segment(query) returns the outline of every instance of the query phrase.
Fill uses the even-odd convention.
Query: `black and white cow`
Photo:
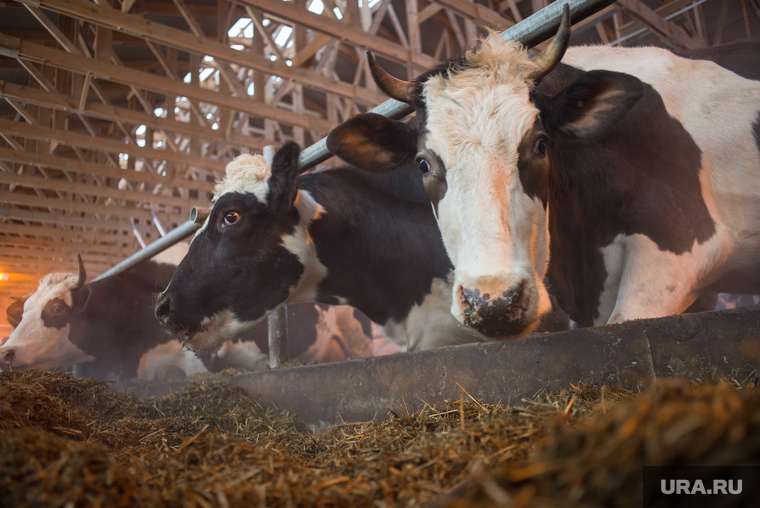
[[[446,279],[451,267],[416,167],[374,175],[351,168],[340,168],[299,176],[298,166],[299,146],[288,142],[276,153],[271,168],[261,156],[243,155],[228,165],[226,179],[215,188],[215,203],[210,216],[192,241],[189,251],[156,304],[156,317],[173,333],[190,336],[189,344],[200,350],[212,349],[253,324],[284,303],[312,301],[353,306],[382,326],[388,337],[411,350],[416,350],[480,340],[479,334],[458,324],[449,314],[451,291]]]
[[[405,83],[386,74],[370,56],[371,70],[378,85],[391,97],[415,106],[416,116],[406,123],[371,114],[360,114],[335,129],[327,139],[330,150],[355,166],[376,171],[415,160],[423,175],[425,189],[435,209],[445,246],[455,268],[451,314],[462,323],[493,337],[529,332],[550,307],[549,289],[577,326],[591,326],[683,312],[705,290],[755,294],[760,287],[760,151],[760,81],[760,42],[744,42],[694,52],[681,57],[660,48],[579,47],[567,49],[570,19],[567,10],[554,42],[532,61],[522,46],[492,33],[477,49]]]
[[[0,347],[0,361],[13,368],[35,367],[41,369],[51,369],[83,364],[83,375],[100,379],[136,380],[140,382],[159,381],[167,378],[232,368],[259,370],[267,365],[267,331],[266,322],[241,334],[238,341],[227,341],[213,354],[198,355],[185,349],[160,326],[153,316],[155,292],[167,285],[176,268],[177,254],[182,257],[184,248],[180,245],[153,260],[144,262],[122,274],[86,284],[86,272],[80,259],[79,274],[53,273],[43,277],[36,292],[16,300],[6,311],[9,323],[16,328],[6,343]],[[289,306],[289,348],[292,356],[307,362],[324,362],[372,356],[371,324],[365,316],[354,316],[354,310],[348,307],[317,308],[313,305]]]

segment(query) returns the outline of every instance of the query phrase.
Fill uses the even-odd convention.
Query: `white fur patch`
[[[202,331],[197,333],[190,339],[186,341],[183,345],[194,351],[214,351],[220,348],[224,342],[234,339],[237,335],[253,326],[263,318],[255,321],[239,321],[236,316],[232,311],[226,309],[219,312],[210,318],[205,318],[201,323]]]
[[[624,260],[624,266],[611,266],[607,269],[611,274],[620,273],[619,284],[616,291],[610,277],[605,283],[605,293],[609,288],[610,294],[616,294],[615,306],[608,318],[602,314],[594,324],[617,323],[633,319],[660,317],[683,312],[692,304],[698,295],[697,290],[702,284],[708,274],[709,268],[725,260],[723,236],[719,228],[718,233],[701,245],[695,241],[690,251],[679,255],[666,251],[661,251],[649,237],[639,234],[629,235],[618,235],[613,243],[612,249],[622,249],[622,256],[608,256]],[[605,256],[605,267],[609,257]]]
[[[327,269],[318,258],[313,240],[308,232],[310,224],[326,213],[325,209],[317,203],[308,191],[299,190],[294,203],[298,211],[300,220],[293,233],[283,237],[282,244],[287,250],[295,255],[304,267],[304,271],[296,287],[291,289],[291,294],[285,303],[289,304],[312,301],[316,299],[317,286],[327,275]]]
[[[232,368],[250,371],[260,371],[268,368],[268,356],[261,351],[255,342],[249,341],[228,341],[223,344],[221,348],[217,353],[219,359],[220,369]]]
[[[403,351],[417,351],[434,348],[489,340],[470,328],[464,327],[453,318],[450,311],[452,293],[450,284],[440,278],[434,278],[431,284],[430,292],[425,297],[421,305],[415,305],[404,320],[400,322],[389,320],[381,327],[384,334],[389,338],[402,347]]]
[[[269,187],[268,183],[271,176],[271,168],[266,162],[263,156],[257,155],[244,154],[237,157],[227,165],[225,178],[217,184],[214,190],[214,201],[216,201],[223,195],[230,192],[247,193],[253,194],[261,203],[266,203],[266,198]]]
[[[66,367],[95,360],[95,358],[87,354],[69,340],[70,325],[67,325],[59,329],[45,326],[42,317],[42,311],[50,301],[57,298],[63,300],[69,307],[72,305],[71,290],[76,284],[79,275],[66,273],[51,273],[42,278],[36,291],[26,300],[21,321],[0,350],[0,354],[4,351],[13,350],[15,354],[12,365],[19,367],[32,367],[44,370],[59,367]]]
[[[191,351],[185,350],[180,342],[176,340],[172,340],[152,348],[141,356],[137,372],[137,379],[138,383],[161,382],[175,380],[177,376],[184,377],[206,372],[208,372],[202,361]]]

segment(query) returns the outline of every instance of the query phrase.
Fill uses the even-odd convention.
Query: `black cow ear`
[[[373,113],[366,113],[357,115],[335,128],[329,135],[327,139],[328,150],[350,164],[359,168],[371,171],[380,171],[391,170],[405,161],[414,157],[417,149],[417,140],[414,131],[408,124]]]
[[[558,131],[580,138],[594,138],[607,132],[615,126],[641,98],[643,94],[643,84],[639,79],[627,74],[609,71],[595,70],[586,73],[551,99],[541,112],[544,125],[550,132]]]
[[[85,284],[85,285],[79,288],[72,289],[72,310],[80,311],[85,309],[91,296],[92,291],[89,284]]]
[[[298,163],[301,150],[298,144],[292,141],[288,141],[278,149],[273,158],[270,181],[269,194],[279,200],[290,202],[295,198],[295,194],[297,190],[297,179],[299,175],[299,170]]]

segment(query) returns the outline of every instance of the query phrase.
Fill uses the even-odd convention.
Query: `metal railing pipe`
[[[121,273],[169,248],[180,241],[194,234],[203,224],[208,214],[208,210],[193,207],[190,214],[191,219],[181,225],[157,240],[111,268],[94,279],[93,282]]]

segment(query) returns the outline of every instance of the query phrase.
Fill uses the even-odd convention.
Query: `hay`
[[[73,379],[59,373],[27,371],[0,373],[0,505],[17,506],[221,506],[373,506],[422,506],[438,499],[442,506],[631,506],[640,496],[641,465],[690,461],[730,461],[760,455],[760,435],[755,428],[760,423],[760,394],[727,386],[692,386],[685,383],[664,384],[642,394],[596,387],[575,387],[559,393],[543,392],[518,404],[489,405],[473,399],[463,388],[462,398],[411,413],[404,406],[390,410],[385,421],[341,425],[319,435],[310,432],[291,415],[264,409],[233,384],[209,378],[200,379],[173,395],[141,399],[113,391],[102,382]]]

